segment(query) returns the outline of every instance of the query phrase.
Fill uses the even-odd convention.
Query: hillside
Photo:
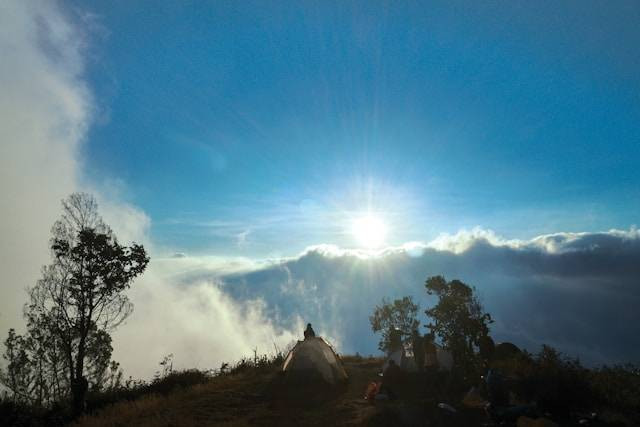
[[[348,384],[338,389],[321,388],[307,384],[284,387],[278,364],[274,363],[237,369],[234,373],[216,376],[204,383],[176,389],[165,394],[156,393],[143,396],[135,400],[117,402],[77,421],[76,426],[94,427],[101,426],[205,426],[220,425],[225,426],[270,425],[289,426],[312,425],[359,425],[382,426],[395,425],[458,426],[491,425],[483,409],[465,408],[461,403],[465,391],[445,377],[430,377],[425,374],[413,374],[407,377],[395,400],[371,403],[363,398],[368,382],[377,379],[383,362],[381,358],[365,358],[351,356],[342,358],[350,378]],[[588,426],[633,425],[633,421],[618,414],[599,412],[606,421],[590,421]],[[579,418],[575,414],[562,420],[554,416],[554,420],[562,425],[579,425]],[[458,413],[452,414],[437,407],[440,402],[449,403],[458,409]]]
[[[430,398],[423,393],[416,393],[416,387],[408,387],[397,401],[373,404],[362,398],[368,383],[377,379],[384,360],[377,358],[344,357],[343,361],[350,378],[347,385],[336,390],[301,386],[292,391],[279,383],[278,366],[273,365],[263,369],[252,369],[232,375],[219,376],[204,384],[197,385],[175,391],[165,396],[154,394],[129,402],[119,402],[91,416],[83,417],[76,426],[104,426],[127,425],[150,426],[188,426],[227,425],[231,426],[260,425],[412,425],[421,419],[435,420],[438,416],[435,396]],[[482,412],[469,414],[481,419]]]

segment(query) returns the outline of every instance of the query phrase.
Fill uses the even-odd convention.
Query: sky
[[[99,199],[100,211],[122,241],[142,241],[153,256],[148,272],[130,291],[137,311],[114,335],[116,356],[135,375],[149,376],[153,369],[130,348],[143,344],[155,361],[172,352],[183,366],[210,366],[277,343],[284,347],[299,335],[301,325],[310,320],[343,351],[375,353],[377,338],[367,330],[367,316],[380,298],[411,294],[427,308],[422,284],[428,275],[443,274],[474,284],[496,320],[495,334],[532,350],[544,342],[596,363],[640,360],[638,335],[625,341],[624,325],[638,320],[632,308],[640,301],[640,238],[636,228],[640,204],[640,8],[637,2],[280,2],[72,2],[7,2],[0,5],[0,179],[1,282],[0,331],[21,325],[21,306],[48,257],[49,228],[60,214],[60,200],[73,191],[89,191]]]
[[[85,174],[97,183],[106,179],[122,181],[130,198],[153,218],[152,231],[158,242],[191,253],[230,253],[248,256],[290,255],[318,242],[355,247],[347,232],[351,215],[371,209],[390,223],[389,245],[434,238],[437,234],[480,225],[512,238],[532,237],[541,233],[626,228],[636,223],[640,204],[640,156],[639,9],[636,2],[596,3],[517,2],[476,4],[448,1],[396,3],[344,2],[168,2],[151,6],[148,2],[81,2],[75,7],[93,15],[101,30],[92,33],[92,56],[85,73],[103,119],[90,128],[83,152]]]

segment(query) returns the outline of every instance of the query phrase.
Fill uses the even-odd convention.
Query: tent
[[[493,360],[503,360],[510,359],[516,356],[522,352],[517,346],[512,343],[508,342],[503,342],[496,345],[493,354]]]
[[[447,350],[437,344],[435,344],[436,351],[435,354],[426,354],[425,359],[425,366],[430,367],[435,367],[439,370],[444,371],[451,371],[453,367],[453,357],[450,351]]]
[[[383,365],[382,369],[383,373],[389,365],[389,361],[393,360],[398,367],[407,372],[418,372],[418,366],[413,355],[411,354],[408,356],[403,347],[399,349],[394,351],[389,354]]]
[[[415,364],[411,358],[407,357],[404,348],[399,349],[394,351],[389,354],[385,362],[384,362],[382,370],[385,371],[388,366],[390,361],[393,360],[395,364],[404,370],[412,371],[416,370]],[[412,366],[408,365],[412,362]]]
[[[429,367],[433,366],[442,371],[451,371],[453,367],[453,357],[450,351],[445,349],[439,345],[435,343],[436,353],[432,355],[429,354],[425,355],[425,366]],[[392,360],[406,372],[415,372],[419,369],[413,356],[407,356],[403,347],[389,354],[383,365],[383,373],[389,364],[390,360]]]
[[[290,351],[285,359],[282,370],[287,376],[294,376],[303,379],[311,379],[315,378],[323,380],[330,384],[336,384],[347,380],[348,377],[340,359],[329,344],[322,337],[310,337],[298,342]]]

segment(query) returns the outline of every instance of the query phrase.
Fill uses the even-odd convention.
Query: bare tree
[[[24,338],[10,331],[5,356],[10,364],[0,379],[19,397],[41,405],[72,395],[75,414],[82,412],[88,386],[99,388],[110,363],[112,349],[110,333],[132,312],[133,306],[124,292],[136,277],[144,272],[149,260],[143,246],[135,244],[128,247],[119,244],[110,228],[104,223],[98,213],[96,200],[89,194],[75,193],[63,201],[63,216],[53,225],[51,244],[53,262],[43,268],[42,277],[33,288],[29,288],[29,301],[25,308],[28,332]]]

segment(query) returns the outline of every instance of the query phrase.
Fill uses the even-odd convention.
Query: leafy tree
[[[8,363],[7,370],[0,375],[0,380],[12,391],[16,399],[39,405],[47,405],[71,395],[75,414],[82,411],[88,387],[100,388],[109,368],[112,350],[110,332],[132,312],[133,307],[124,292],[136,277],[143,273],[149,261],[143,246],[135,244],[129,247],[120,245],[111,230],[98,215],[95,199],[88,194],[76,193],[63,201],[63,215],[54,225],[51,238],[52,262],[43,268],[42,277],[29,291],[29,302],[24,306],[28,332],[22,337],[10,329],[4,356]]]
[[[419,309],[419,305],[415,304],[409,295],[391,302],[387,299],[383,299],[380,305],[376,306],[373,313],[369,318],[372,329],[374,333],[381,333],[381,338],[379,344],[379,349],[385,352],[392,350],[397,344],[393,342],[398,339],[404,344],[410,340],[412,332],[419,327],[419,322],[417,319],[417,313]]]
[[[482,339],[488,335],[490,325],[493,321],[490,314],[486,313],[474,292],[474,288],[458,280],[447,281],[441,276],[434,276],[427,279],[425,286],[428,294],[438,296],[438,302],[435,306],[425,311],[426,315],[433,320],[427,326],[435,336],[437,336],[445,347],[452,351],[455,363],[461,371],[469,373],[475,368],[478,361],[476,350],[479,346]]]

